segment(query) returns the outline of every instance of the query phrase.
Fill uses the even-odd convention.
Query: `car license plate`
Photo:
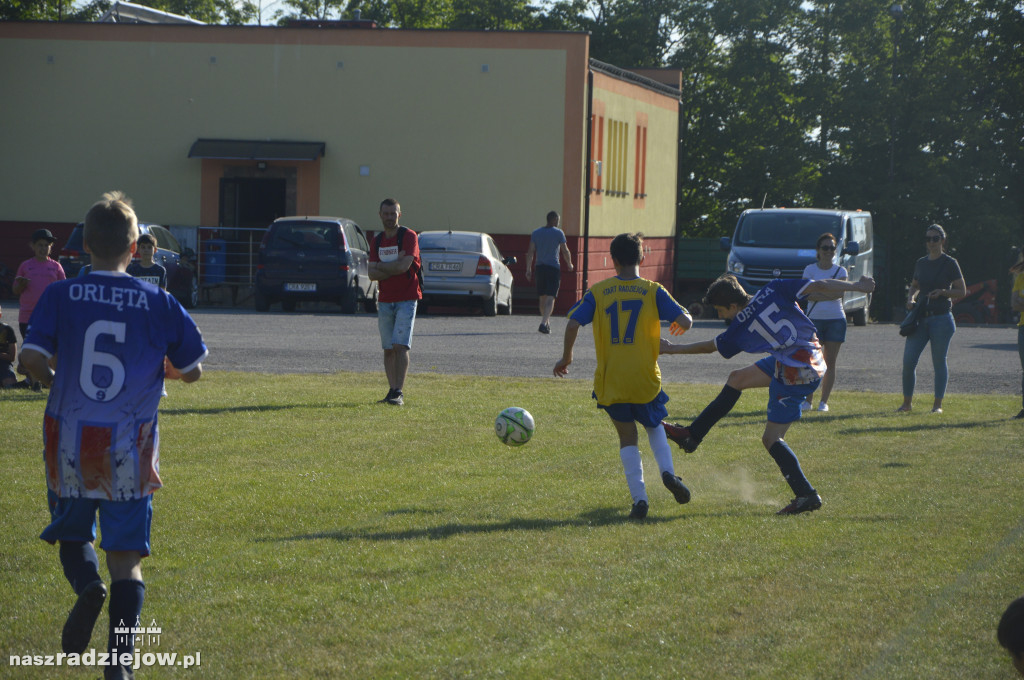
[[[462,266],[462,262],[429,262],[428,267],[429,271],[444,271],[457,272],[461,271]]]
[[[284,286],[284,290],[291,292],[316,292],[316,283],[286,283]]]

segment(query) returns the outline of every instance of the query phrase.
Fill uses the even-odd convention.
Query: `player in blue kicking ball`
[[[769,387],[767,421],[761,442],[776,462],[795,495],[793,501],[777,513],[785,515],[817,510],[821,505],[821,498],[805,476],[795,454],[783,438],[790,425],[801,417],[800,403],[817,389],[826,366],[814,326],[797,304],[799,299],[820,300],[835,299],[849,291],[872,292],[874,280],[866,276],[855,282],[839,280],[774,279],[753,295],[748,294],[733,275],[724,275],[711,284],[705,297],[705,303],[714,306],[720,318],[730,322],[728,329],[713,340],[678,345],[662,339],[661,354],[688,354],[719,353],[727,359],[741,352],[770,354],[751,366],[731,372],[724,388],[688,428],[665,423],[666,435],[687,452],[693,452],[715,424],[731,410],[745,389]]]
[[[132,678],[131,664],[121,663],[133,653],[134,636],[115,635],[115,627],[133,627],[140,618],[145,591],[140,560],[150,553],[151,494],[160,487],[157,410],[163,388],[165,355],[185,383],[199,380],[207,351],[197,326],[176,300],[158,287],[126,274],[138,237],[137,219],[129,201],[114,191],[90,208],[84,223],[84,245],[92,257],[92,270],[88,275],[51,284],[45,290],[32,313],[21,357],[34,379],[51,388],[44,414],[44,455],[51,521],[40,538],[60,545],[59,556],[64,573],[78,597],[61,633],[63,652],[82,654],[88,646],[95,622],[109,594],[109,650],[118,654],[104,669],[105,678]],[[101,578],[95,548],[97,512],[110,579],[109,590]]]
[[[649,509],[638,442],[637,421],[644,427],[664,484],[680,504],[688,502],[691,494],[679,477],[675,475],[671,451],[662,424],[669,398],[661,389],[661,374],[657,363],[661,336],[661,321],[672,322],[671,332],[679,334],[690,328],[692,321],[689,315],[660,284],[639,277],[639,265],[644,260],[642,234],[620,234],[612,240],[610,251],[617,275],[594,285],[570,311],[564,337],[563,355],[554,368],[555,376],[566,376],[573,359],[573,349],[580,327],[592,323],[597,359],[593,394],[598,406],[610,416],[618,434],[621,459],[633,503],[630,518],[643,520]]]

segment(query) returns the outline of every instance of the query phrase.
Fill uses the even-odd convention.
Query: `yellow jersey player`
[[[661,390],[661,374],[657,363],[661,340],[661,321],[671,322],[671,333],[681,334],[690,328],[692,321],[689,315],[660,284],[640,277],[639,266],[644,259],[642,234],[619,234],[612,240],[610,251],[617,275],[594,285],[571,309],[564,337],[563,355],[553,369],[556,376],[566,376],[573,359],[573,347],[581,326],[592,324],[597,360],[593,395],[598,407],[608,413],[618,434],[621,460],[633,503],[630,518],[643,520],[649,510],[639,446],[637,421],[644,427],[664,484],[681,505],[691,499],[689,490],[675,473],[671,451],[662,423],[667,414],[666,404],[670,398]]]

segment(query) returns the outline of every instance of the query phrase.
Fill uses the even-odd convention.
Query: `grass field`
[[[809,414],[786,437],[826,503],[820,511],[794,517],[774,516],[792,495],[760,441],[766,393],[746,394],[694,455],[677,454],[676,469],[693,491],[692,503],[679,507],[663,487],[642,436],[652,512],[643,524],[626,520],[630,505],[612,426],[590,399],[590,381],[412,375],[404,409],[373,404],[385,392],[380,374],[264,375],[213,372],[195,385],[169,384],[161,413],[162,488],[154,498],[153,555],[143,563],[148,592],[142,619],[163,629],[157,651],[202,655],[200,668],[142,668],[137,677],[254,678],[1012,678],[1008,658],[995,641],[995,623],[1008,602],[1024,591],[1024,423],[1007,419],[1019,409],[1016,398],[948,395],[944,414],[895,415],[896,395],[837,392],[829,414]],[[61,626],[73,600],[53,548],[35,538],[48,521],[41,450],[42,394],[0,393],[0,678],[95,678],[95,669],[9,668],[9,655],[57,653]],[[502,447],[491,430],[494,416],[509,404],[526,407],[539,424],[533,441],[519,449]],[[688,422],[717,392],[719,387],[668,384],[670,419]],[[105,612],[92,645],[105,645]]]

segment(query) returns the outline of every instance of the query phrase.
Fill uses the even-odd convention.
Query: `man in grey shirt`
[[[560,216],[555,210],[547,213],[547,224],[533,231],[526,257],[526,280],[532,280],[534,258],[536,257],[537,288],[539,296],[539,307],[543,319],[537,331],[546,334],[550,333],[550,318],[560,286],[560,255],[564,257],[568,270],[573,271],[570,251],[567,246],[565,234],[559,227]]]

